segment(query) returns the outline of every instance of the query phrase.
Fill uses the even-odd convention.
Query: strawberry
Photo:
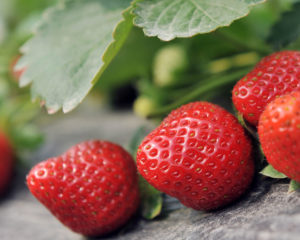
[[[238,82],[233,89],[232,94],[233,102],[236,108],[248,122],[256,126],[257,126],[259,118],[268,103],[277,97],[295,90],[300,90],[300,51],[283,51],[274,53],[264,58],[256,65],[254,69]]]
[[[244,192],[251,182],[254,172],[254,164],[251,154],[251,144],[242,127],[234,116],[219,106],[206,102],[194,102],[183,106],[171,112],[167,118],[162,122],[160,126],[150,133],[143,141],[139,147],[137,155],[137,161],[138,169],[142,176],[152,185],[159,190],[179,199],[186,206],[199,210],[207,210],[214,209],[227,204],[240,196]]]
[[[14,156],[12,147],[10,142],[7,137],[4,133],[0,131],[0,195],[2,195],[5,191],[10,183],[13,171],[14,161]]]
[[[277,170],[283,173],[290,178],[299,182],[300,182],[300,164],[299,166],[300,155],[300,92],[294,92],[289,94],[282,96],[269,103],[260,118],[258,128],[259,137],[263,151],[268,162]]]
[[[137,208],[139,202],[137,176],[136,166],[131,156],[121,147],[110,142],[94,140],[81,143],[74,146],[61,156],[49,159],[36,165],[30,172],[27,177],[27,184],[32,194],[43,204],[65,225],[75,232],[88,236],[98,236],[106,234],[116,229],[122,225],[133,215]]]

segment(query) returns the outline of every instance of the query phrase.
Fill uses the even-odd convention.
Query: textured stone
[[[129,239],[133,240],[144,239],[166,239],[170,240],[177,239],[195,240],[202,239],[225,240],[238,240],[243,239],[248,240],[260,239],[264,240],[275,239],[281,240],[286,239],[299,239],[300,233],[300,197],[298,192],[287,194],[288,186],[284,181],[278,182],[263,177],[259,177],[253,185],[249,192],[241,199],[237,202],[223,209],[209,213],[203,213],[185,208],[170,213],[167,218],[146,223],[139,223],[133,230],[118,238],[112,237],[106,239]]]
[[[163,215],[154,221],[146,221],[137,217],[121,230],[102,239],[141,240],[163,239],[168,240],[196,240],[201,239],[224,240],[252,240],[256,239],[263,240],[300,240],[300,192],[295,192],[287,195],[288,185],[286,180],[277,181],[259,176],[246,195],[234,204],[220,210],[209,213],[198,212],[181,206],[178,202],[170,198],[166,198]],[[45,145],[31,157],[30,165],[63,152],[72,145],[84,140],[98,138],[114,141],[126,147],[134,132],[138,127],[147,123],[128,112],[113,112],[90,108],[82,107],[77,111],[63,117],[48,117],[41,124],[47,136]],[[0,201],[0,240],[7,240],[15,239],[20,240],[30,239],[47,240],[75,240],[84,239],[84,237],[71,232],[61,224],[40,204],[31,195],[24,184],[26,170],[18,171],[10,193]],[[181,208],[175,211],[168,210]]]

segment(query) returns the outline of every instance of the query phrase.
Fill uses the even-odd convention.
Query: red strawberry
[[[19,56],[15,57],[11,63],[10,68],[11,73],[13,77],[16,81],[20,81],[19,80],[24,72],[26,71],[26,68],[24,68],[17,70],[14,69],[17,63],[21,57],[21,55],[17,55]]]
[[[255,68],[237,83],[234,88],[232,94],[233,102],[236,108],[243,116],[247,121],[256,126],[260,116],[267,104],[277,97],[295,90],[300,90],[300,51],[281,51],[283,52],[278,52],[264,58],[257,64]]]
[[[242,127],[234,116],[219,106],[206,102],[195,102],[183,106],[173,112],[162,122],[160,126],[148,135],[143,141],[138,150],[137,157],[138,170],[147,181],[159,190],[179,199],[184,205],[199,210],[207,210],[214,209],[227,204],[240,196],[244,192],[251,182],[254,171],[254,163],[251,156],[251,144]]]
[[[12,174],[13,173],[14,157],[13,150],[11,144],[4,133],[0,131],[0,195],[4,193],[11,180]]]
[[[300,92],[294,92],[280,97],[269,103],[260,118],[258,128],[259,137],[263,151],[268,162],[277,170],[283,173],[290,178],[300,182],[300,139]]]
[[[115,144],[109,142],[96,140],[81,143],[74,146],[61,156],[55,158],[51,158],[38,164],[32,169],[27,177],[27,183],[30,190],[35,197],[42,203],[65,225],[74,231],[89,236],[99,236],[110,232],[116,229],[122,225],[133,215],[137,208],[139,201],[136,166],[131,156],[121,147]]]

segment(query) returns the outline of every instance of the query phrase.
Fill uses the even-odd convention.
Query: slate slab
[[[200,239],[223,240],[252,240],[256,239],[263,240],[300,240],[300,192],[287,194],[288,185],[285,180],[277,181],[262,177],[258,177],[247,194],[238,202],[221,210],[209,213],[199,212],[183,207],[178,210],[166,213],[158,219],[151,221],[147,221],[137,218],[133,219],[123,230],[101,239],[113,240],[117,239],[124,240],[156,240],[160,239],[169,240],[196,240]],[[108,110],[82,106],[77,111],[63,117],[49,117],[41,124],[47,137],[46,142],[40,150],[30,156],[30,165],[52,156],[58,155],[74,144],[84,140],[98,138],[110,140],[126,146],[135,130],[140,126],[148,123],[136,117],[129,111],[115,112]],[[23,240],[27,239],[48,240],[81,240],[85,238],[68,230],[60,223],[40,204],[31,196],[24,183],[26,171],[18,171],[11,190],[5,198],[0,201],[0,240]],[[174,200],[167,198],[168,205],[178,206]]]

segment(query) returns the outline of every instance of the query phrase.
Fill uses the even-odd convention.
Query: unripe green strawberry
[[[269,103],[260,118],[258,128],[259,137],[263,151],[268,162],[277,170],[292,179],[300,182],[300,139],[300,92],[294,92],[289,94],[282,96]]]
[[[154,61],[153,78],[154,82],[157,86],[162,87],[171,86],[179,80],[183,72],[187,69],[188,63],[188,57],[186,51],[182,45],[176,44],[172,44],[174,45],[169,45],[159,50],[156,55]]]
[[[300,51],[283,51],[274,53],[264,58],[256,65],[254,69],[238,82],[235,86],[232,93],[233,102],[236,108],[243,116],[247,121],[256,126],[258,123],[259,117],[264,110],[267,104],[276,98],[282,95],[296,90],[300,90]]]
[[[145,138],[139,147],[137,155],[137,160],[138,170],[145,179],[157,189],[179,199],[184,205],[199,210],[207,210],[214,209],[227,204],[239,197],[248,187],[251,182],[254,171],[254,165],[251,153],[251,144],[242,127],[234,116],[219,106],[206,102],[195,102],[183,106],[173,111],[159,126]]]
[[[115,144],[109,142],[96,140],[81,143],[74,146],[61,156],[49,159],[36,165],[30,172],[27,177],[27,184],[32,194],[43,204],[65,225],[74,231],[89,236],[97,236],[109,233],[124,224],[135,212],[139,204],[137,177],[136,167],[133,159],[123,148]]]

